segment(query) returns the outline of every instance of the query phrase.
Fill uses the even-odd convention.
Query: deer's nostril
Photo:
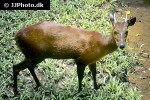
[[[121,44],[120,47],[120,49],[124,49],[125,47],[125,45]]]

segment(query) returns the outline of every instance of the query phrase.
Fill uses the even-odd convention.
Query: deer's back
[[[96,40],[99,35],[97,32],[93,31],[88,31],[76,28],[73,28],[69,26],[61,25],[63,24],[58,24],[51,22],[44,21],[44,22],[29,26],[21,30],[16,34],[15,39],[19,47],[23,52],[26,55],[34,56],[38,56],[39,55],[44,57],[59,58],[76,58],[78,57],[88,49],[89,49],[94,45],[95,45]]]

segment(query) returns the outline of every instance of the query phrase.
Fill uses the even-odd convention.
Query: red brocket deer
[[[94,88],[97,89],[96,74],[96,61],[108,54],[116,50],[118,47],[122,49],[125,47],[125,41],[128,34],[128,26],[130,26],[134,25],[136,21],[136,17],[132,17],[128,21],[126,17],[125,21],[121,22],[117,22],[115,16],[115,14],[110,14],[110,20],[112,23],[113,29],[111,34],[107,36],[105,36],[95,31],[85,30],[77,28],[73,28],[69,26],[64,25],[46,21],[36,24],[27,27],[20,30],[15,36],[16,43],[17,45],[25,56],[24,60],[18,64],[13,66],[13,77],[14,81],[13,90],[15,95],[18,94],[17,87],[17,76],[21,70],[28,68],[36,83],[38,88],[40,85],[40,83],[35,73],[34,69],[38,63],[42,61],[47,58],[60,59],[74,59],[77,66],[77,73],[78,77],[79,91],[81,91],[82,87],[82,81],[85,68],[88,65],[93,77],[94,84]]]

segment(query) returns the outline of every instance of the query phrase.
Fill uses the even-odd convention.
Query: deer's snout
[[[122,43],[119,47],[121,48],[119,49],[124,49],[125,47],[124,43],[123,45]]]
[[[124,49],[125,47],[125,43],[126,39],[124,38],[126,38],[123,33],[120,35],[120,41],[119,45],[120,49]]]

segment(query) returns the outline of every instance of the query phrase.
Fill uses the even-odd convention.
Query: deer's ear
[[[110,20],[111,22],[113,26],[115,22],[114,17],[114,16],[111,12],[109,16],[110,18]]]
[[[136,17],[131,17],[128,21],[127,19],[128,26],[130,26],[134,25],[136,21]]]

